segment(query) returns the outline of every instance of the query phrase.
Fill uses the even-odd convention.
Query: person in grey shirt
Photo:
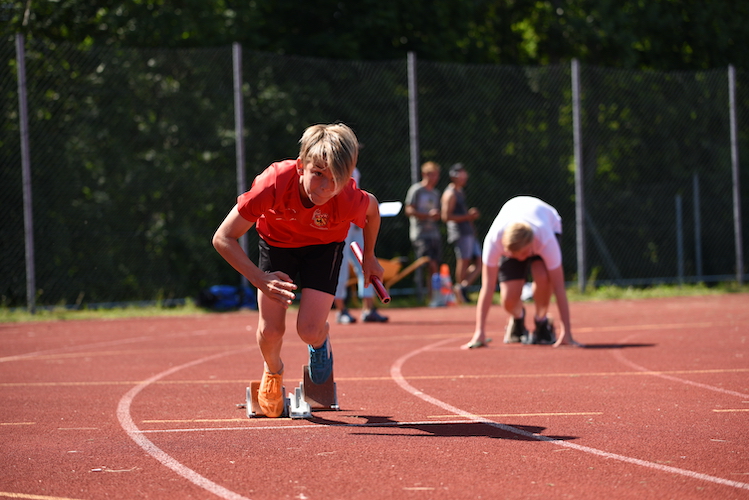
[[[409,219],[409,237],[412,243],[417,259],[426,255],[430,260],[428,265],[429,277],[438,272],[442,257],[442,239],[439,224],[441,217],[440,203],[441,193],[436,187],[439,180],[440,166],[436,162],[428,161],[421,166],[422,181],[412,185],[408,190],[405,201],[405,212]],[[431,280],[427,279],[428,296],[431,296]]]

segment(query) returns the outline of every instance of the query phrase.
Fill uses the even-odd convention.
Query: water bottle
[[[441,307],[446,306],[442,294],[442,279],[439,273],[434,273],[431,278],[431,300],[429,306],[432,307]]]

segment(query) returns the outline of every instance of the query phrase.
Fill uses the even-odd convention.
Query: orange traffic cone
[[[456,298],[453,290],[449,267],[447,263],[443,263],[440,268],[441,287],[441,291],[442,299],[445,305],[450,306],[456,305]]]

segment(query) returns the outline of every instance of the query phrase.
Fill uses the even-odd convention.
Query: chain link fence
[[[586,68],[582,74],[583,102],[583,159],[585,175],[586,215],[590,269],[600,278],[623,284],[651,281],[679,281],[730,280],[736,277],[736,258],[734,241],[728,79],[726,69],[698,72],[659,73]]]
[[[208,285],[239,283],[239,277],[210,246],[211,236],[234,202],[238,191],[235,150],[232,48],[173,50],[120,49],[32,40],[25,42],[37,300],[40,305],[72,305],[191,298]],[[581,71],[582,156],[586,212],[586,278],[595,283],[642,284],[689,281],[713,282],[736,279],[736,271],[727,70],[673,73],[628,71],[582,66]],[[439,189],[448,185],[447,170],[452,163],[463,162],[470,176],[466,192],[469,204],[482,210],[476,227],[482,239],[503,202],[521,193],[539,197],[557,207],[564,221],[563,250],[567,280],[576,280],[575,179],[570,66],[517,67],[416,62],[420,162],[434,160],[444,167]],[[359,164],[363,185],[382,201],[403,200],[412,181],[407,61],[353,62],[244,52],[242,60],[246,171],[249,182],[272,161],[296,156],[301,133],[309,124],[342,121],[353,127],[363,145]],[[0,258],[1,305],[15,308],[27,304],[17,70],[14,39],[0,41],[2,112],[0,119]],[[413,261],[406,217],[383,218],[377,256]],[[739,151],[748,152],[749,74],[737,71]],[[412,293],[412,276],[397,285],[401,293]],[[256,260],[257,235],[249,237],[249,255]],[[454,266],[453,251],[445,244],[445,261]]]

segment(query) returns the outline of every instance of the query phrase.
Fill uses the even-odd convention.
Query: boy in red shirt
[[[369,284],[371,276],[382,277],[384,271],[373,252],[380,227],[379,203],[375,196],[359,189],[351,176],[358,159],[358,139],[348,126],[340,124],[314,125],[306,129],[300,141],[300,153],[297,159],[274,163],[256,177],[250,190],[239,196],[237,202],[213,236],[213,245],[229,264],[244,276],[258,289],[259,323],[256,336],[265,364],[257,400],[266,417],[278,417],[283,413],[282,375],[284,366],[281,358],[286,312],[298,289],[302,290],[296,326],[299,336],[308,346],[310,356],[309,369],[312,381],[321,384],[331,376],[333,363],[327,318],[333,303],[346,235],[352,222],[364,229],[363,268],[365,284]],[[260,260],[256,266],[241,248],[237,240],[254,226],[259,234]]]

